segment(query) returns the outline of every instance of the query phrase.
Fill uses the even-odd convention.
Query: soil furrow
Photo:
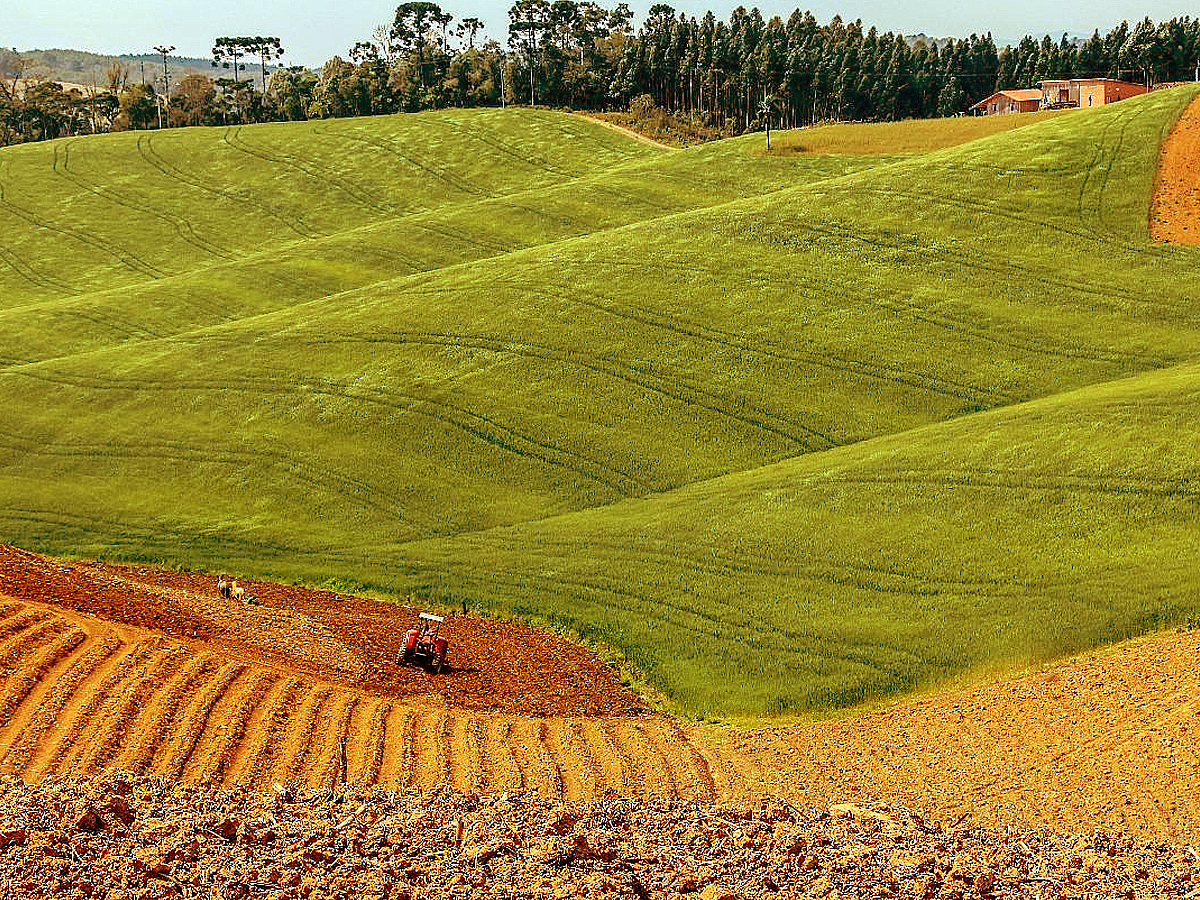
[[[76,764],[76,770],[84,773],[93,772],[103,769],[120,750],[124,739],[130,730],[136,726],[139,716],[143,714],[150,698],[161,684],[165,674],[177,664],[174,653],[168,650],[157,650],[146,662],[137,677],[128,680],[123,684],[115,704],[110,704],[106,709],[107,724],[102,733],[97,733],[86,752],[80,755]]]
[[[323,720],[325,730],[310,745],[305,764],[305,775],[301,777],[311,786],[328,788],[331,792],[346,781],[341,766],[342,753],[353,713],[358,703],[358,697],[350,694],[338,693],[332,697]]]
[[[409,774],[411,770],[411,735],[415,714],[411,706],[404,704],[395,704],[385,720],[384,739],[379,772],[378,783],[392,787],[401,788],[409,785]]]
[[[493,791],[504,791],[524,787],[523,774],[511,744],[512,739],[513,719],[506,716],[497,716],[487,721],[484,744],[485,770],[488,776],[487,787]]]
[[[299,706],[286,737],[284,752],[280,755],[279,764],[276,770],[277,776],[281,781],[300,781],[304,779],[304,770],[305,760],[314,739],[314,733],[322,714],[322,708],[331,695],[330,687],[323,685],[314,685],[309,688],[303,701]]]
[[[0,644],[0,672],[8,673],[10,677],[15,676],[20,672],[23,662],[36,648],[56,639],[71,627],[62,619],[47,617],[30,620],[22,629],[16,629],[7,640]]]
[[[387,741],[387,723],[392,710],[392,704],[384,699],[360,705],[360,739],[357,743],[357,755],[351,769],[351,780],[369,785],[377,784],[380,780]],[[369,720],[364,717],[369,713]]]
[[[18,744],[10,750],[9,763],[26,778],[33,778],[58,758],[58,753],[76,725],[79,713],[84,703],[79,696],[89,696],[88,686],[100,683],[105,676],[130,649],[115,631],[104,631],[95,637],[81,657],[56,679],[49,695],[39,709],[36,722],[26,727]]]
[[[180,724],[187,705],[186,699],[201,690],[201,686],[217,672],[220,664],[211,653],[192,653],[171,678],[164,682],[159,690],[148,700],[136,730],[131,734],[130,739],[114,761],[115,768],[136,773],[147,772],[162,743],[169,738]]]
[[[220,721],[212,722],[213,711],[233,685],[243,676],[247,669],[245,664],[231,661],[223,665],[203,691],[197,695],[189,706],[178,734],[163,753],[161,766],[156,765],[155,771],[173,778],[180,778],[187,769],[210,727],[220,727]]]
[[[241,771],[232,773],[238,781],[258,786],[271,783],[276,776],[280,757],[285,752],[293,715],[298,708],[300,698],[310,690],[304,681],[290,677],[281,681],[273,695],[263,704],[258,743],[241,764]]]
[[[600,770],[600,779],[598,783],[602,790],[623,793],[629,790],[632,774],[632,769],[627,756],[622,751],[610,733],[611,723],[590,719],[584,719],[579,722],[582,737]]]
[[[55,636],[38,650],[30,653],[17,672],[5,682],[3,692],[0,696],[0,758],[19,735],[36,708],[39,700],[49,689],[53,682],[52,672],[61,670],[85,641],[87,636],[84,632],[68,626],[67,630]]]
[[[45,673],[4,729],[0,729],[0,773],[18,772],[22,770],[45,733],[55,722],[69,690],[66,686],[74,683],[74,674],[79,667],[98,657],[101,652],[92,636],[84,634],[74,649]]]
[[[540,735],[552,760],[561,780],[564,800],[581,801],[594,799],[599,795],[594,758],[588,750],[578,730],[578,723],[570,720],[555,719],[543,721]]]
[[[452,768],[453,776],[451,782],[456,789],[465,792],[478,792],[483,789],[484,777],[481,739],[480,716],[470,713],[461,713],[453,716],[449,747],[449,755],[454,764]]]
[[[253,716],[264,704],[267,695],[279,679],[278,674],[272,671],[250,670],[223,697],[220,706],[213,709],[213,719],[219,723],[211,732],[210,741],[199,745],[184,774],[185,778],[226,784],[231,782],[227,772],[247,740],[247,726]]]
[[[692,742],[673,720],[663,717],[643,727],[647,737],[672,770],[677,784],[687,783],[687,792],[680,794],[687,799],[704,802],[712,802],[716,796],[716,789],[705,759],[695,751]]]
[[[48,774],[63,774],[75,771],[74,765],[78,757],[103,735],[108,722],[106,713],[112,704],[118,701],[123,684],[136,677],[142,666],[154,653],[143,645],[129,644],[122,635],[120,649],[81,682],[64,711],[65,722],[57,730],[58,740],[48,746],[44,746],[32,761],[34,768]]]
[[[673,794],[675,787],[669,769],[649,743],[642,729],[636,723],[618,722],[610,733],[623,756],[630,763],[633,779],[629,786],[630,792],[639,797],[646,798]]]
[[[564,795],[562,778],[544,742],[543,733],[544,721],[522,717],[513,721],[509,737],[510,747],[521,774],[522,786],[548,796],[560,798]]]
[[[431,790],[437,786],[446,784],[447,776],[447,761],[442,739],[443,728],[448,714],[442,709],[423,708],[417,711],[412,734],[413,743],[411,785],[421,790]]]

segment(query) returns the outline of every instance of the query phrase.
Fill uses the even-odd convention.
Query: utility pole
[[[157,45],[153,49],[162,55],[163,61],[163,92],[162,105],[159,112],[159,128],[163,128],[163,121],[162,106],[165,106],[169,95],[169,77],[167,65],[167,55],[177,48],[173,45],[169,46],[163,45]]]

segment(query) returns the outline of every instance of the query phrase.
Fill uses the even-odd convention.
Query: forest
[[[26,60],[16,51],[0,50],[0,145],[105,131],[357,116],[433,109],[518,104],[593,111],[654,111],[723,136],[767,127],[795,127],[826,121],[882,121],[957,115],[998,89],[1031,87],[1044,78],[1111,77],[1151,85],[1194,79],[1200,69],[1200,21],[1186,16],[1155,24],[1148,18],[1082,39],[1025,36],[1017,45],[998,47],[990,34],[938,39],[885,32],[837,17],[821,25],[809,11],[765,19],[757,9],[736,8],[725,21],[708,12],[698,19],[657,3],[635,31],[632,12],[623,1],[610,9],[588,0],[519,0],[509,9],[505,44],[483,37],[494,24],[456,16],[427,0],[398,5],[393,19],[317,70],[271,63],[285,53],[278,38],[217,37],[212,53],[221,78],[193,72],[181,78],[134,82],[127,68],[114,61],[97,87],[66,86],[54,80],[29,77]],[[242,57],[261,59],[261,79],[242,76]]]

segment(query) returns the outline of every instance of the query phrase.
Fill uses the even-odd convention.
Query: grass
[[[755,136],[665,154],[576,117],[529,111],[453,112],[373,120],[153,135],[166,167],[201,185],[190,199],[144,173],[136,136],[0,151],[4,200],[55,226],[22,230],[1,277],[25,292],[0,310],[0,538],[48,552],[155,560],[319,583],[329,578],[552,623],[619,652],[682,710],[701,716],[816,714],[1177,624],[1198,612],[1188,541],[1196,527],[1197,251],[1148,243],[1145,217],[1160,140],[1193,93],[1184,88],[1051,118],[916,156],[906,122],[876,155],[760,154]],[[249,208],[278,212],[240,245],[221,230]],[[72,170],[95,188],[54,174],[68,145]],[[203,250],[223,239],[231,259]]]
[[[1072,111],[1043,111],[1037,113],[928,119],[913,119],[890,123],[823,124],[804,128],[772,131],[772,152],[784,155],[802,153],[822,154],[879,155],[918,154],[949,148],[1059,117]],[[756,136],[759,143],[765,145],[765,136]]]
[[[487,593],[603,640],[626,640],[634,664],[654,674],[654,682],[683,707],[699,715],[810,713],[849,706],[955,679],[975,670],[1012,668],[1184,622],[1195,613],[1200,568],[1191,552],[1200,497],[1200,431],[1191,423],[1200,395],[1200,367],[1192,365],[1136,377],[788,461],[643,500],[444,541],[423,541],[394,551],[455,592]]]

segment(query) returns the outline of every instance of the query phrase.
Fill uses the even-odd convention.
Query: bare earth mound
[[[1151,238],[1156,241],[1195,245],[1200,244],[1200,97],[1185,110],[1163,146],[1150,218]]]
[[[1200,842],[1200,632],[1161,635],[1009,680],[904,703],[850,720],[794,728],[723,732],[688,727],[649,710],[624,690],[609,669],[580,649],[527,629],[460,617],[450,620],[454,670],[440,677],[395,666],[395,652],[413,611],[356,598],[258,583],[247,584],[261,605],[247,606],[217,597],[212,578],[143,568],[61,563],[0,545],[0,772],[34,785],[66,776],[93,778],[112,770],[217,786],[267,789],[276,784],[302,784],[332,792],[344,783],[421,792],[448,788],[484,796],[519,790],[568,801],[595,802],[611,794],[650,802],[674,798],[755,807],[763,796],[784,800],[807,812],[846,802],[918,810],[931,821],[1021,826],[1079,835],[1098,828],[1180,843]]]

